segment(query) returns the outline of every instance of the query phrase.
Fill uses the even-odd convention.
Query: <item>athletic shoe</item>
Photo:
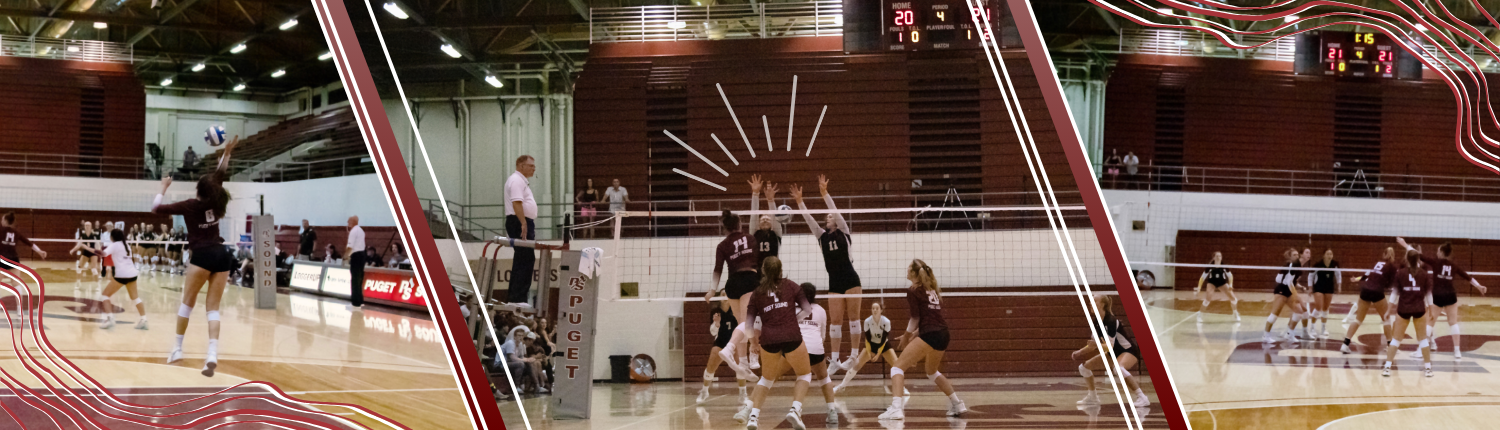
[[[99,329],[110,329],[115,324],[115,320],[112,315],[106,314],[103,321],[99,325]]]
[[[1343,344],[1345,345],[1341,345],[1341,352],[1344,354],[1350,354],[1353,352],[1348,344]]]
[[[1329,339],[1330,335],[1326,328],[1326,324],[1319,338],[1324,340]]]
[[[148,330],[148,323],[146,317],[142,316],[135,325],[135,329],[140,330]]]
[[[837,427],[839,424],[839,413],[836,407],[830,405],[828,408],[827,415],[825,419],[825,423],[830,427]]]
[[[1391,364],[1388,360],[1383,367],[1382,376],[1390,377],[1391,373]]]
[[[885,412],[878,416],[878,419],[883,421],[890,420],[904,420],[904,410],[891,404]]]
[[[200,372],[207,377],[213,377],[217,366],[217,361],[216,352],[210,351],[207,356],[203,370]]]
[[[1434,373],[1432,369],[1429,364],[1424,370],[1424,376],[1430,378],[1434,376]]]
[[[754,416],[750,416],[746,422],[746,426],[747,430],[758,430],[758,417]]]
[[[840,394],[844,392],[847,388],[847,386],[843,383],[841,383],[834,387],[834,390],[835,394]]]
[[[738,379],[749,381],[755,381],[759,379],[753,372],[735,361],[735,358],[729,350],[722,349],[719,353],[725,364],[735,371]]]
[[[1100,400],[1096,392],[1090,392],[1081,400],[1077,402],[1078,405],[1083,406],[1091,406],[1100,405]]]
[[[1236,309],[1234,312],[1233,310],[1233,315],[1236,322],[1240,322],[1241,318],[1239,313]]]
[[[1462,359],[1462,355],[1460,350],[1456,349],[1455,348],[1454,355],[1454,360],[1460,360]]]
[[[1277,342],[1276,341],[1269,332],[1267,332],[1263,334],[1262,342],[1266,344],[1274,344]]]
[[[760,369],[760,362],[757,354],[753,354],[748,356],[749,365],[749,369]]]
[[[1150,407],[1151,403],[1150,399],[1142,392],[1136,398],[1133,403],[1133,406],[1140,408]]]
[[[550,394],[551,392],[549,388],[543,387],[538,387],[537,390],[537,394]]]
[[[742,405],[741,409],[732,417],[737,422],[742,424],[746,423],[751,409],[749,405]]]
[[[174,348],[169,354],[167,363],[170,364],[175,363],[179,361],[183,358],[183,353],[181,348]]]
[[[792,425],[793,429],[798,430],[806,430],[806,426],[802,421],[800,415],[800,411],[794,408],[791,408],[786,415],[786,421],[789,421]]]
[[[1295,336],[1291,330],[1287,330],[1281,335],[1281,340],[1290,341],[1299,340]]]
[[[1200,310],[1197,314],[1196,319],[1197,317],[1197,322],[1203,322],[1203,315],[1201,311]]]
[[[696,400],[696,404],[702,404],[709,400],[709,390],[705,387],[700,393]]]
[[[947,414],[947,416],[952,417],[957,417],[962,415],[968,412],[969,410],[966,405],[961,399],[957,402],[951,404]]]

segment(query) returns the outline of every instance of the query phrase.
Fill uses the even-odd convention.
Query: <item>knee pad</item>
[[[1429,345],[1429,339],[1424,338],[1419,341],[1419,348],[1427,348]]]
[[[1459,324],[1451,324],[1450,327],[1450,331],[1451,335],[1455,336],[1459,336],[1461,333]]]
[[[897,367],[892,367],[890,373],[892,377],[900,375],[904,375],[904,371],[901,368]]]
[[[808,387],[811,389],[817,389],[821,387],[826,384],[825,379],[818,379],[810,381]]]
[[[762,376],[757,383],[757,385],[765,387],[769,389],[772,385],[773,381],[763,376]]]
[[[206,312],[208,321],[220,321],[220,312],[216,310]]]
[[[800,375],[797,378],[798,381],[806,382],[810,383],[811,381],[811,373],[808,373]]]
[[[1399,347],[1400,345],[1400,341],[1398,340],[1393,339],[1389,342],[1389,346],[1395,347]]]
[[[1275,323],[1278,318],[1278,314],[1271,314],[1266,318],[1267,323]]]
[[[1123,378],[1128,378],[1132,377],[1132,375],[1128,370],[1123,367],[1119,367],[1119,370]]]
[[[1078,367],[1079,374],[1083,377],[1087,378],[1093,376],[1093,372],[1089,369],[1083,364],[1080,364]]]
[[[180,306],[177,315],[182,318],[186,318],[190,317],[193,307],[189,306],[185,304],[180,304]]]
[[[141,298],[137,298],[133,300],[133,304],[134,304],[138,305],[143,303],[143,301]]]
[[[859,336],[862,332],[862,325],[860,321],[856,320],[851,322],[849,326],[849,331],[852,336]]]
[[[825,376],[819,383],[820,385],[824,385],[831,384],[831,376]]]
[[[939,372],[936,371],[928,375],[928,379],[936,383],[938,378],[942,376],[943,375]]]
[[[1298,312],[1293,314],[1292,319],[1293,321],[1297,321],[1299,322],[1303,320],[1307,319],[1306,313]]]
[[[833,339],[842,339],[842,325],[830,325],[829,333],[829,337]]]

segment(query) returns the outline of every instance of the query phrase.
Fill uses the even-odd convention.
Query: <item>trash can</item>
[[[611,382],[618,383],[626,383],[630,382],[630,364],[631,356],[627,355],[609,355],[611,370]]]

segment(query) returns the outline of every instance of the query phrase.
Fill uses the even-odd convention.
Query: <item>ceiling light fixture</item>
[[[408,19],[409,17],[407,13],[398,5],[394,2],[386,2],[383,7],[390,14],[395,17],[399,19]]]
[[[327,60],[332,58],[333,54],[329,51],[322,54],[318,57],[318,60]]]
[[[450,44],[443,44],[440,48],[444,53],[453,58],[459,58],[463,56],[455,47]]]
[[[273,78],[278,78],[283,76],[287,73],[285,69],[278,69],[277,71],[273,72],[270,76]]]
[[[93,24],[93,28],[98,29],[104,29],[108,28],[108,24],[104,22],[94,22]]]
[[[160,82],[160,85],[165,87],[171,85],[173,82],[172,78],[169,77],[164,79]]]
[[[241,43],[231,48],[230,53],[235,54],[242,52],[248,48],[244,43]]]
[[[298,24],[298,20],[296,18],[292,18],[279,26],[279,29],[284,31],[290,29],[294,27]]]
[[[503,82],[497,77],[493,75],[489,75],[485,77],[485,81],[491,85],[491,86],[496,88],[500,88],[504,86]]]
[[[243,83],[239,83],[232,89],[235,91],[240,91],[244,90],[247,86]]]

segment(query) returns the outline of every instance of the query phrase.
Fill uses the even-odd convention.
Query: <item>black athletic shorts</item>
[[[1335,294],[1336,289],[1336,285],[1332,282],[1326,283],[1319,282],[1314,285],[1313,290],[1314,293],[1331,294]]]
[[[124,278],[115,277],[114,280],[118,283],[122,285],[127,285],[131,283],[136,282],[137,277]]]
[[[212,273],[228,272],[236,266],[237,262],[233,255],[223,245],[215,245],[203,248],[191,250],[190,264],[200,267]]]
[[[761,349],[766,352],[774,354],[781,354],[783,355],[794,351],[804,343],[800,340],[773,344],[762,344]]]
[[[863,286],[858,273],[852,270],[833,272],[829,274],[829,293],[844,294],[850,289]]]
[[[1132,348],[1125,350],[1117,352],[1116,357],[1118,361],[1119,357],[1127,353],[1131,354],[1139,361],[1141,355],[1138,347],[1134,346]]]
[[[726,283],[725,291],[728,298],[738,300],[743,296],[752,292],[757,288],[761,277],[757,271],[740,271],[731,273]]]
[[[1283,296],[1289,298],[1293,296],[1291,288],[1289,286],[1282,284],[1277,284],[1273,291],[1274,294]]]
[[[1379,290],[1361,289],[1359,296],[1362,301],[1373,303],[1377,303],[1386,299],[1385,291]]]
[[[946,351],[949,345],[950,339],[950,335],[947,329],[923,334],[919,334],[919,338],[923,340],[930,347],[937,351]]]
[[[1397,312],[1399,317],[1406,320],[1410,320],[1414,318],[1419,318],[1425,316],[1426,310],[1425,312],[1425,308],[1423,311],[1412,313]]]
[[[95,257],[95,255],[93,252],[86,250],[80,250],[80,254],[84,257],[89,258]]]
[[[866,349],[870,352],[872,360],[880,356],[885,351],[888,346],[888,341],[877,344],[873,344],[866,340],[865,345]]]
[[[722,349],[726,347],[731,339],[734,330],[732,328],[728,333],[721,331],[715,339],[713,346],[717,347]]]
[[[0,259],[0,270],[11,270],[18,269],[18,266],[7,261],[3,259]]]
[[[1211,279],[1207,282],[1216,288],[1222,287],[1228,283],[1228,281],[1224,279]]]
[[[1439,307],[1446,307],[1457,303],[1458,299],[1456,294],[1439,293],[1435,293],[1431,295],[1433,305]]]
[[[822,363],[825,359],[825,354],[810,354],[809,357],[810,366],[816,366],[817,364]]]

